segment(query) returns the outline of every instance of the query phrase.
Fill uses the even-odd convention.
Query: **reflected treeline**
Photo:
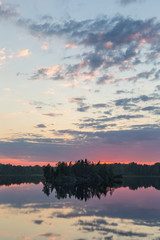
[[[158,190],[160,190],[160,177],[124,177],[123,180],[122,186],[125,187],[129,187],[129,189],[133,190],[137,190],[136,189],[144,187],[144,188],[153,187]]]
[[[71,198],[73,195],[76,199],[88,201],[90,198],[96,197],[100,199],[103,195],[104,196],[106,197],[108,193],[109,194],[112,195],[116,187],[119,187],[117,186],[107,186],[104,184],[99,185],[81,184],[67,184],[59,185],[47,182],[44,182],[43,185],[43,191],[48,197],[52,192],[54,189],[56,198],[60,199]]]
[[[0,176],[0,186],[4,186],[2,185],[9,186],[15,184],[19,185],[22,184],[26,184],[31,183],[38,184],[43,181],[43,177],[41,176]]]
[[[67,197],[71,198],[72,196],[76,198],[76,199],[88,201],[91,198],[96,197],[100,199],[100,198],[104,196],[106,197],[108,193],[109,194],[112,195],[114,191],[118,188],[123,187],[129,187],[129,189],[134,190],[144,187],[144,188],[153,187],[158,190],[160,190],[160,178],[158,177],[124,177],[122,183],[116,184],[113,183],[112,185],[108,186],[105,184],[98,185],[94,184],[93,185],[89,184],[60,184],[56,184],[48,182],[43,182],[43,191],[48,197],[53,191],[54,189],[56,198],[61,199],[67,198]]]

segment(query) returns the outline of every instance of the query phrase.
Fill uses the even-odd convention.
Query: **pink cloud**
[[[3,90],[8,92],[12,90],[9,88],[3,88],[5,89]]]
[[[105,44],[105,48],[112,48],[113,44],[113,43],[109,41],[110,42],[106,42]]]
[[[5,55],[5,50],[7,49],[3,48],[0,50],[0,54],[2,55]]]
[[[69,43],[64,46],[67,48],[72,48],[70,49],[77,48],[77,45]]]
[[[44,42],[41,47],[41,49],[46,50],[50,49],[49,48],[49,43],[48,42]]]

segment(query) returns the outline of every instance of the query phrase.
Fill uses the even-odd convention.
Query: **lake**
[[[66,197],[66,195],[59,196],[58,200],[56,196],[55,189],[48,197],[43,191],[43,185],[41,182],[36,184],[32,183],[12,184],[8,186],[1,183],[0,190],[0,239],[5,240],[31,240],[44,240],[91,240],[135,240],[139,239],[156,240],[160,240],[160,191],[156,184],[158,180],[154,179],[154,184],[147,183],[145,187],[140,182],[137,188],[137,186],[127,184],[127,182],[120,187],[108,189],[106,196],[103,194],[92,197],[91,195],[86,201],[75,198],[75,196]]]

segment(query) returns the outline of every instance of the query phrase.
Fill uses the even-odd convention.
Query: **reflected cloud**
[[[37,236],[42,237],[44,237],[49,239],[50,240],[56,240],[57,238],[58,236],[58,238],[61,237],[61,234],[56,234],[48,232],[44,233],[41,233]]]
[[[33,220],[34,223],[40,225],[45,221],[42,220]]]
[[[137,220],[132,223],[135,225],[141,226],[156,227],[160,227],[160,221],[158,222],[153,220],[149,221],[150,220],[147,221]]]
[[[23,235],[23,239],[34,239],[38,238],[55,239],[62,239],[63,229],[59,230],[58,226],[63,222],[67,229],[74,229],[75,236],[72,235],[73,232],[65,232],[65,239],[83,240],[92,239],[98,240],[99,239],[111,240],[117,238],[121,240],[125,239],[156,239],[158,231],[160,227],[159,214],[160,214],[159,201],[159,192],[151,187],[147,189],[141,188],[136,191],[129,190],[128,187],[117,188],[112,196],[108,195],[105,199],[105,195],[100,199],[93,197],[86,202],[77,200],[73,197],[61,199],[57,199],[54,190],[49,197],[42,193],[42,185],[27,185],[27,184],[20,188],[4,187],[0,188],[1,192],[0,207],[1,216],[3,217],[4,211],[17,218],[24,216],[26,222],[28,218],[28,224],[35,229],[40,230],[41,228],[41,232],[37,233],[32,237]],[[57,230],[54,234],[53,229]],[[32,221],[30,218],[32,213]],[[76,235],[80,238],[75,238]],[[18,211],[19,214],[15,215]]]
[[[79,229],[87,233],[88,232],[93,232],[97,231],[101,234],[106,235],[109,233],[111,233],[115,234],[119,236],[135,237],[147,237],[148,235],[148,234],[140,232],[126,231],[114,229],[115,228],[109,228],[105,226],[109,224],[102,219],[97,219],[99,220],[94,220],[90,222],[85,221],[81,220],[79,220],[77,224],[83,227]],[[117,223],[115,226],[117,227]]]
[[[105,237],[104,240],[112,240],[113,238],[113,236],[107,236],[109,237]]]

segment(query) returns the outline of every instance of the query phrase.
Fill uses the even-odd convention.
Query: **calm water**
[[[142,187],[137,190],[130,190],[129,187],[123,187],[115,189],[111,194],[108,192],[106,197],[102,196],[99,200],[97,197],[91,198],[87,201],[81,201],[74,198],[74,197],[58,200],[54,191],[48,196],[42,192],[43,186],[42,184],[32,184],[25,184],[5,186],[6,185],[0,186],[0,239],[5,240],[21,239],[22,240],[40,240],[38,239],[58,240],[62,239],[67,240],[102,240],[100,239],[110,240],[135,240],[139,239],[158,240],[160,239],[160,191],[152,187],[146,188]]]

